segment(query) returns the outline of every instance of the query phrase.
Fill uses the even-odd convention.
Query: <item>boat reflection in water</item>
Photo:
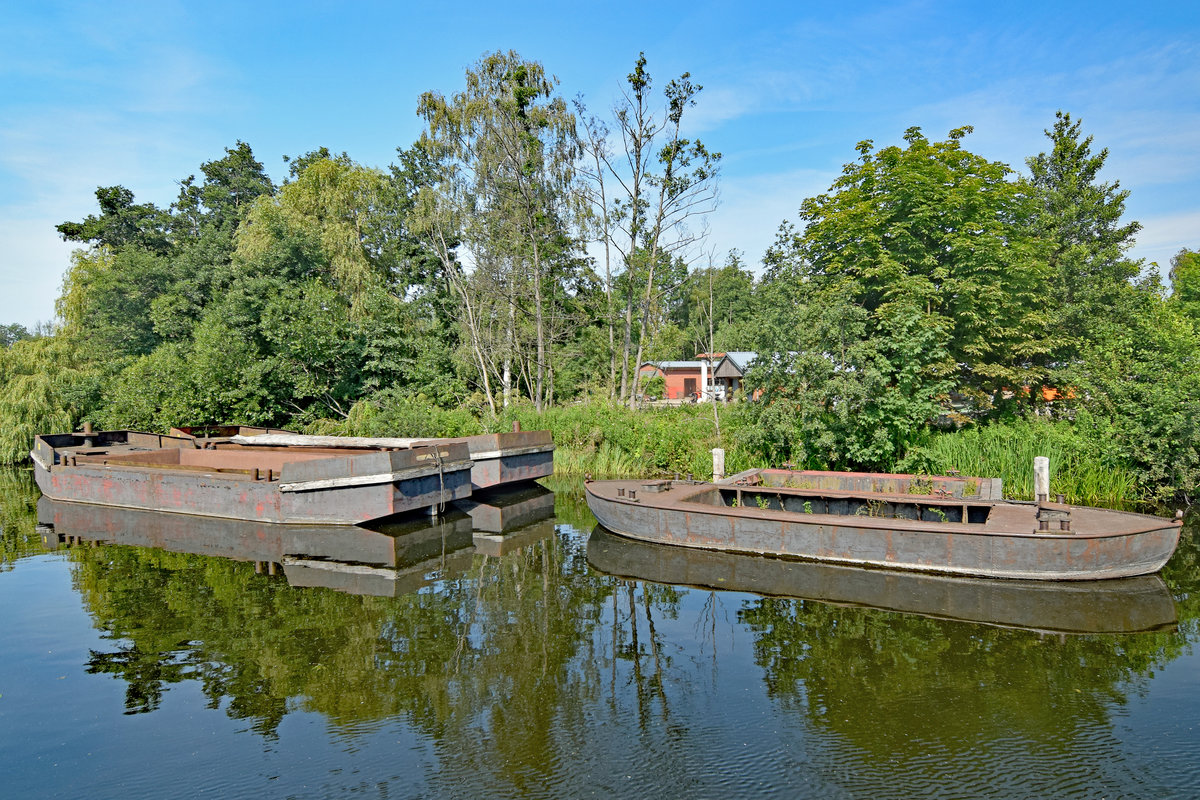
[[[1159,575],[1095,581],[1057,582],[972,578],[872,569],[661,545],[620,537],[597,525],[587,543],[587,560],[593,568],[609,575],[652,582],[787,597],[830,604],[866,607],[950,620],[1053,633],[1132,633],[1175,628],[1177,621],[1175,602]]]
[[[527,482],[513,486],[500,487],[475,493],[472,497],[455,501],[456,506],[470,515],[474,530],[497,534],[512,531],[538,521],[546,520],[554,515],[555,494],[537,483]]]
[[[522,515],[521,524],[502,534],[473,531],[472,516],[451,507],[436,519],[419,514],[375,524],[371,527],[268,523],[62,502],[43,497],[38,502],[38,518],[45,547],[88,542],[137,546],[255,563],[255,568],[275,575],[280,569],[290,585],[301,587],[323,587],[358,595],[401,596],[441,580],[461,575],[470,568],[475,554],[497,555],[544,538],[553,532],[553,522],[531,522],[529,514]],[[543,517],[552,516],[552,506]]]

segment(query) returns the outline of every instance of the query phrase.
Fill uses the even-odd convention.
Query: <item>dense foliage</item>
[[[1108,474],[1104,497],[1121,500],[1191,496],[1200,485],[1199,256],[1185,249],[1171,263],[1169,294],[1153,266],[1126,258],[1140,225],[1125,218],[1126,191],[1101,176],[1108,154],[1065,112],[1046,133],[1050,149],[1026,160],[1027,176],[966,149],[967,126],[936,142],[912,127],[899,144],[880,148],[867,140],[826,193],[798,201],[798,219],[783,224],[757,278],[736,250],[720,262],[699,254],[705,217],[716,205],[721,155],[687,133],[687,121],[703,90],[686,72],[657,89],[643,55],[636,61],[608,119],[564,100],[546,68],[511,51],[487,54],[466,70],[461,89],[423,94],[417,111],[427,128],[384,169],[365,166],[323,147],[289,159],[287,180],[276,186],[248,144],[240,141],[182,181],[176,201],[160,209],[121,185],[97,189],[98,213],[57,226],[63,238],[79,244],[66,271],[54,326],[33,331],[0,325],[0,462],[23,459],[33,434],[81,424],[155,429],[227,421],[359,434],[436,435],[503,429],[515,422],[555,430],[564,471],[706,473],[711,446],[726,447],[730,469],[787,462],[812,467],[1006,472],[1005,459],[1031,446],[1049,447],[1083,497]],[[747,384],[758,400],[720,409],[647,409],[638,405],[663,387],[640,385],[639,363],[726,350],[759,352]]]

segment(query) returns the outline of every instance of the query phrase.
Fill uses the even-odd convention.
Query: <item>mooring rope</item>
[[[445,503],[444,468],[439,444],[434,446],[435,463],[437,464],[439,481],[439,496],[436,513],[440,516],[444,514]]]

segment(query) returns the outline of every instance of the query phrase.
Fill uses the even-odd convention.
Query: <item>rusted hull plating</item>
[[[482,435],[447,441],[461,441],[468,446],[472,461],[471,482],[474,490],[478,490],[531,481],[551,476],[553,472],[553,442],[549,431],[528,431]]]
[[[301,454],[261,451],[256,448],[210,450],[184,446],[134,452],[114,446],[110,452],[90,455],[67,454],[38,441],[33,452],[37,485],[46,496],[63,501],[279,523],[356,524],[409,511],[434,508],[471,495],[470,462],[464,444],[378,452],[311,451]]]
[[[1036,532],[1035,506],[997,503],[990,508],[995,522],[979,524],[800,513],[754,507],[727,507],[688,500],[703,493],[703,487],[674,486],[658,493],[637,493],[647,485],[634,481],[603,481],[586,483],[587,503],[600,523],[610,531],[643,541],[705,549],[789,557],[860,566],[986,577],[1039,580],[1087,580],[1126,577],[1158,572],[1174,551],[1179,540],[1180,524],[1144,515],[1096,509],[1076,509],[1073,532]],[[782,490],[803,499],[802,491]]]

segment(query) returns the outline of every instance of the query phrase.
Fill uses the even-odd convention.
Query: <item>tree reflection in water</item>
[[[86,669],[115,676],[126,684],[126,714],[155,711],[172,685],[195,681],[211,706],[273,743],[286,716],[300,710],[327,719],[331,738],[352,743],[400,720],[432,745],[444,780],[509,796],[546,795],[569,780],[615,791],[622,775],[669,794],[727,790],[712,768],[719,764],[745,786],[783,787],[800,775],[812,792],[931,794],[952,785],[974,794],[1011,792],[1029,778],[1012,761],[1032,754],[1070,779],[1076,764],[1094,770],[1110,769],[1079,754],[1118,752],[1113,720],[1164,666],[1188,651],[1197,637],[1198,547],[1188,535],[1163,576],[1177,602],[1177,630],[1125,635],[1049,635],[893,612],[598,573],[589,567],[579,526],[591,523],[571,493],[557,497],[558,527],[521,549],[496,555],[449,547],[430,563],[426,587],[396,596],[361,596],[288,585],[283,575],[261,574],[251,563],[113,544],[70,548],[74,586],[112,647],[92,652]],[[28,513],[15,524],[5,516],[4,553],[27,554],[37,550]],[[1126,784],[1110,775],[1092,778],[1118,795]],[[1049,794],[1063,790],[1062,782],[1042,785]]]
[[[33,481],[31,470],[21,470],[9,468],[0,468],[0,572],[11,569],[13,563],[19,559],[43,551],[40,538],[36,529],[36,516],[34,512],[39,494]]]

